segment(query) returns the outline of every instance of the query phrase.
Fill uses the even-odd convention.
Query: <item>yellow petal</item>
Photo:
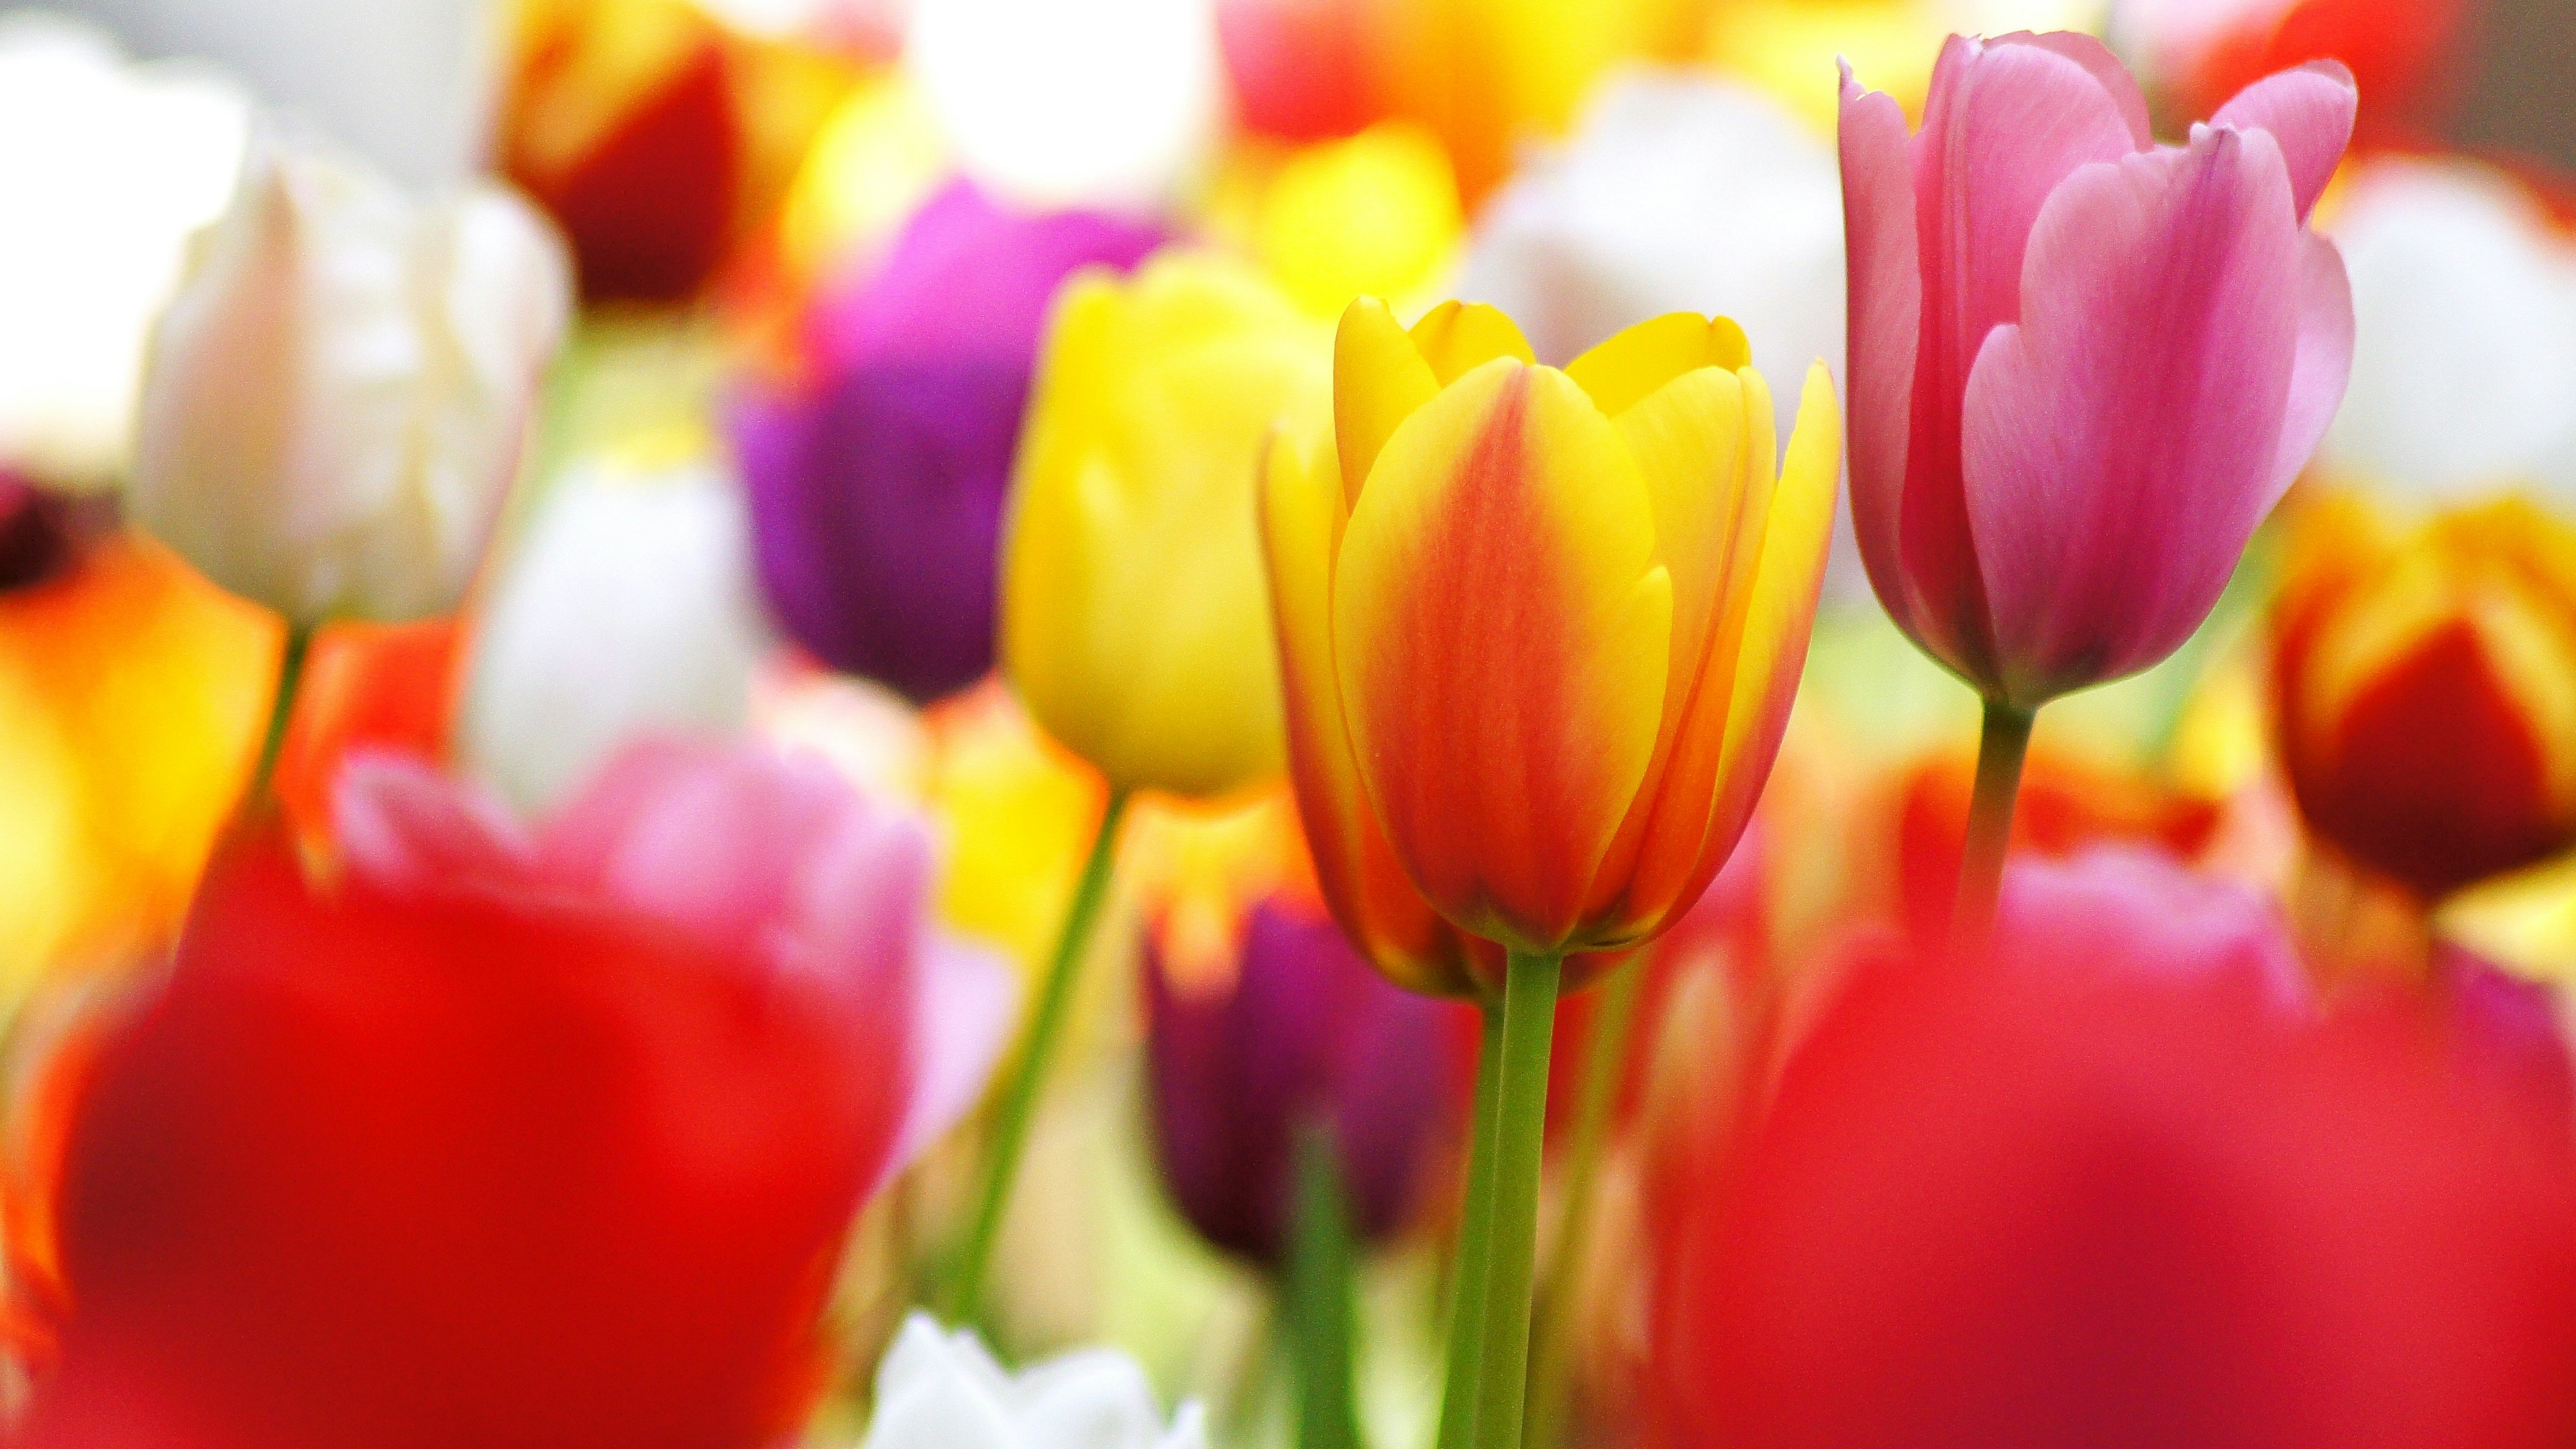
[[[1723,595],[1746,489],[1747,409],[1744,385],[1734,371],[1707,367],[1681,373],[1614,417],[1614,424],[1643,477],[1653,509],[1661,557],[1672,571],[1675,597],[1674,655],[1677,673],[1695,675]]]
[[[1568,375],[1581,385],[1605,414],[1615,418],[1675,378],[1698,368],[1712,367],[1731,372],[1751,366],[1750,347],[1740,326],[1727,317],[1705,318],[1693,313],[1671,313],[1627,328],[1583,354],[1567,367]]]
[[[1527,364],[1535,360],[1530,344],[1509,316],[1491,305],[1451,300],[1431,309],[1410,331],[1412,342],[1440,385],[1445,387],[1487,361],[1509,356]]]
[[[1413,342],[1382,300],[1363,296],[1353,301],[1343,314],[1334,343],[1333,412],[1342,486],[1346,500],[1357,499],[1384,443],[1400,423],[1433,397],[1440,385]]]

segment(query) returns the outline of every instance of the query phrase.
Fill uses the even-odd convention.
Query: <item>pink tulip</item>
[[[2357,97],[2349,72],[2330,60],[2279,73],[2246,89],[2180,145],[2155,144],[2140,89],[2105,47],[2085,35],[2022,33],[1991,40],[1952,37],[1937,64],[1921,132],[1910,139],[1898,103],[1844,75],[1840,142],[1848,243],[1851,485],[1862,556],[1880,600],[1916,643],[1995,701],[2025,711],[2061,693],[2144,669],[2179,647],[2215,603],[2250,535],[2309,457],[2342,397],[2352,355],[2353,315],[2341,256],[2305,225],[2349,138]]]

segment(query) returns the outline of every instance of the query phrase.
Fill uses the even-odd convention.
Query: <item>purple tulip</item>
[[[1212,1245],[1273,1269],[1283,1262],[1293,1217],[1294,1143],[1302,1122],[1330,1123],[1356,1235],[1363,1242],[1384,1239],[1407,1223],[1429,1156],[1451,1140],[1471,1092],[1476,1020],[1464,1005],[1395,988],[1358,956],[1326,914],[1274,897],[1251,910],[1243,921],[1236,979],[1229,986],[1194,994],[1169,982],[1157,949],[1146,949],[1149,1091],[1163,1176],[1181,1213]]]
[[[860,285],[823,301],[811,323],[811,376],[797,387],[749,389],[737,402],[733,431],[749,491],[758,575],[774,613],[788,634],[829,667],[873,678],[923,702],[980,679],[993,665],[997,538],[1015,444],[1049,302],[1066,275],[1086,264],[1131,267],[1162,239],[1152,226],[1087,212],[1023,216],[1003,209],[963,180],[937,195],[914,217],[882,266]]]

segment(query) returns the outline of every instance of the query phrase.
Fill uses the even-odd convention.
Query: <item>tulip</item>
[[[1259,189],[1248,229],[1252,251],[1300,304],[1324,319],[1336,317],[1357,294],[1410,297],[1445,285],[1464,228],[1454,170],[1435,136],[1415,124],[1390,120],[1346,138],[1302,147],[1278,162]]]
[[[2309,458],[2342,396],[2352,354],[2353,314],[2340,256],[2305,223],[2345,147],[2355,103],[2350,75],[2329,61],[2283,73],[2244,90],[2183,146],[2154,145],[2138,87],[2100,42],[2078,35],[2017,35],[1989,42],[1954,36],[1938,63],[1921,133],[1909,139],[1898,103],[1843,76],[1841,154],[1848,220],[1853,509],[1863,562],[1883,606],[1913,642],[1985,696],[1988,720],[1957,920],[1967,935],[1987,928],[2031,713],[2054,696],[2146,668],[2181,646],[2216,602],[2251,534]]]
[[[1535,365],[1521,332],[1495,309],[1444,304],[1408,332],[1373,298],[1346,311],[1336,343],[1333,446],[1311,450],[1283,431],[1265,465],[1264,524],[1301,799],[1322,875],[1383,881],[1364,861],[1381,846],[1444,920],[1509,951],[1498,993],[1490,988],[1461,1288],[1488,1321],[1454,1329],[1443,1444],[1518,1445],[1550,1031],[1566,953],[1610,951],[1653,938],[1693,904],[1742,833],[1785,728],[1820,584],[1839,462],[1839,418],[1824,365],[1811,369],[1785,467],[1777,458],[1770,393],[1734,323],[1679,313],[1631,328],[1560,369]]]
[[[113,505],[37,487],[21,477],[0,468],[0,595],[46,583],[74,569],[103,536],[114,528]]]
[[[522,538],[503,559],[472,639],[458,741],[465,765],[525,812],[547,811],[637,736],[683,732],[719,737],[739,730],[748,718],[754,672],[767,646],[751,585],[743,501],[733,478],[705,462],[644,469],[607,457],[577,464],[545,498]]]
[[[169,977],[107,1035],[63,1124],[55,1212],[62,1311],[20,1440],[25,1445],[389,1446],[750,1445],[783,1442],[821,1381],[817,1320],[850,1215],[882,1180],[971,1102],[1010,1013],[1008,977],[997,963],[936,938],[925,924],[930,842],[916,825],[868,807],[823,766],[751,752],[654,746],[623,755],[571,809],[533,835],[429,771],[378,757],[342,774],[336,869],[310,874],[273,828],[238,836],[210,873]]]
[[[2275,613],[2273,682],[2279,746],[2296,799],[2311,828],[2345,855],[2432,900],[2480,879],[2541,860],[2576,844],[2576,560],[2576,528],[2522,501],[2507,501],[2450,514],[2404,536],[2358,499],[2334,499],[2302,518]]]
[[[278,755],[274,783],[278,802],[298,836],[316,850],[328,846],[332,821],[332,791],[342,764],[355,752],[397,752],[434,762],[446,757],[455,702],[461,629],[456,619],[445,618],[400,625],[342,624],[321,631],[313,642]]]
[[[161,949],[174,932],[252,760],[279,651],[276,623],[260,611],[213,588],[166,551],[124,532],[107,532],[57,557],[53,572],[0,591],[0,779],[0,856],[0,994],[12,998],[55,967],[120,967]],[[37,509],[61,522],[89,511],[54,494],[32,494]]]
[[[2329,57],[2350,67],[2360,86],[2359,137],[2374,147],[2439,144],[2475,58],[2466,48],[2475,37],[2487,0],[2228,0],[2215,4],[2125,7],[2120,16],[2127,41],[2151,63],[2170,91],[2187,104],[2214,105],[2245,84],[2284,68]]]
[[[481,187],[439,208],[420,208],[378,177],[327,151],[266,146],[253,158],[229,212],[196,243],[187,275],[155,334],[128,497],[129,514],[222,586],[281,612],[299,630],[342,615],[393,623],[453,610],[476,569],[500,502],[517,470],[537,384],[566,318],[564,260],[542,222],[507,193]]]
[[[849,85],[845,66],[792,45],[737,34],[690,0],[539,0],[518,8],[512,75],[500,130],[503,168],[562,226],[577,260],[581,291],[591,300],[685,301],[702,291],[744,235],[766,220],[782,199],[809,144]]]
[[[1351,0],[1217,0],[1214,20],[1239,122],[1248,130],[1293,142],[1322,141],[1358,132],[1375,117],[1367,10]]]
[[[1129,280],[1081,275],[1066,287],[1050,330],[1014,479],[1004,556],[1001,650],[1007,675],[1048,733],[1100,768],[1116,791],[1151,788],[1202,798],[1226,794],[1279,769],[1279,682],[1269,649],[1254,479],[1264,436],[1282,420],[1304,426],[1325,415],[1330,385],[1325,339],[1260,275],[1211,255],[1184,253],[1151,260]]]
[[[991,671],[994,650],[996,561],[1003,504],[1048,304],[1066,275],[1086,263],[1130,267],[1155,245],[1155,229],[1095,213],[1015,214],[961,180],[921,208],[872,278],[817,307],[809,378],[800,384],[750,387],[736,409],[733,428],[749,491],[762,587],[787,633],[827,666],[881,681],[919,703],[957,691]]]
[[[2530,488],[2576,510],[2576,244],[2556,224],[2539,196],[2509,174],[2464,160],[2382,157],[2355,167],[2329,228],[2349,267],[2357,329],[2351,388],[2319,451],[2319,469],[2339,480],[2405,498],[2454,503],[2502,487]]]
[[[14,219],[0,253],[0,375],[0,464],[61,491],[109,490],[128,467],[147,335],[180,276],[189,235],[221,214],[240,166],[251,107],[239,89],[215,73],[189,67],[128,65],[105,36],[55,16],[21,11],[0,21],[0,134],[22,139],[0,152],[0,188]]]
[[[1357,1239],[1380,1242],[1409,1222],[1427,1162],[1465,1106],[1442,1088],[1467,1074],[1438,1066],[1474,1035],[1462,1009],[1398,989],[1373,973],[1327,917],[1288,894],[1260,902],[1242,919],[1230,982],[1176,983],[1170,964],[1149,944],[1144,965],[1149,1093],[1163,1177],[1184,1217],[1209,1243],[1274,1272],[1286,1262],[1294,1182],[1292,1151],[1300,1124],[1321,1120],[1330,1129]]]
[[[1003,1368],[972,1330],[942,1331],[927,1314],[916,1312],[907,1319],[876,1372],[875,1415],[860,1449],[1207,1449],[1202,1413],[1197,1403],[1184,1403],[1166,1427],[1141,1368],[1123,1353],[1107,1349],[1078,1350],[1013,1373]]]
[[[1657,1217],[1646,1445],[1824,1449],[1895,1444],[2280,1446],[2552,1445],[2576,1435],[2576,1163],[2559,1110],[2486,1077],[2432,1001],[2356,1002],[2332,1017],[2283,1007],[2224,941],[2284,951],[2277,925],[2248,938],[2192,898],[2139,882],[2012,901],[1998,942],[2021,942],[2011,960],[1943,969],[1901,957],[1865,962],[1785,1071],[1773,1108],[1737,1144],[1677,1143],[1652,1172]]]

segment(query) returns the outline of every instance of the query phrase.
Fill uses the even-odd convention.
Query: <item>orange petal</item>
[[[1671,626],[1671,577],[1657,558],[1652,507],[1624,443],[1587,397],[1564,373],[1499,359],[1477,368],[1412,416],[1389,438],[1347,527],[1332,587],[1334,660],[1361,780],[1399,858],[1430,901],[1462,929],[1527,950],[1554,950],[1570,944],[1596,867],[1645,776],[1662,712]]]

